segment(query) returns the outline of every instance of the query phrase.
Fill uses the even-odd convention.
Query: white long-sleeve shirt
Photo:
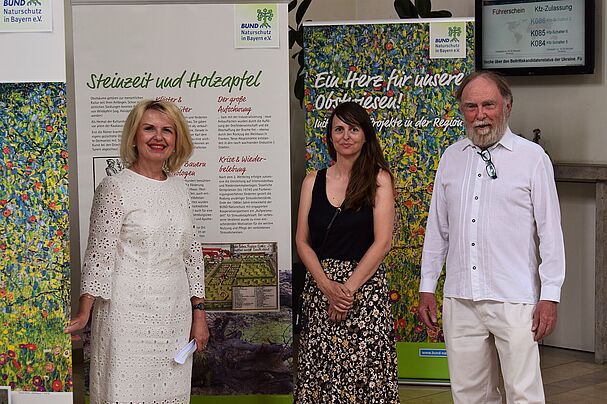
[[[565,271],[564,245],[560,221],[560,211],[552,164],[541,146],[513,134],[508,127],[501,140],[489,149],[498,176],[494,180],[487,175],[486,164],[478,153],[480,149],[472,144],[469,139],[463,139],[448,147],[442,157],[436,174],[422,256],[420,292],[434,292],[446,258],[446,279],[444,289],[444,296],[475,300],[491,300],[515,303],[536,303],[539,299],[559,302]]]

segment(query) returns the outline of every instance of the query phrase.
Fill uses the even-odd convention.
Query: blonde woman
[[[193,242],[193,226],[188,192],[182,178],[169,175],[177,171],[191,154],[193,146],[187,123],[178,108],[170,102],[145,100],[136,105],[127,117],[122,134],[121,157],[126,168],[118,174],[105,178],[96,189],[91,213],[88,243],[83,265],[79,311],[66,328],[66,334],[84,328],[92,312],[92,328],[90,386],[91,404],[125,402],[189,403],[192,365],[191,357],[183,366],[173,361],[174,354],[192,338],[196,340],[198,350],[205,349],[209,336],[204,307],[204,270],[200,246]]]

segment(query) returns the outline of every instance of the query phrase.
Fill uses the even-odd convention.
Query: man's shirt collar
[[[488,148],[490,151],[494,149],[499,145],[503,146],[506,150],[512,151],[514,146],[515,134],[511,131],[509,127],[506,127],[505,133],[498,142]],[[469,147],[478,148],[478,146],[475,146],[469,138],[465,138],[462,147],[462,151]]]

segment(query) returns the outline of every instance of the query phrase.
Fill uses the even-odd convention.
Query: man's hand
[[[537,304],[533,314],[532,329],[534,333],[534,340],[538,341],[551,334],[556,326],[557,316],[557,303],[552,301],[540,300]]]
[[[417,310],[418,316],[427,327],[431,330],[436,331],[438,327],[437,316],[436,299],[433,293],[424,292],[420,292],[419,305]]]

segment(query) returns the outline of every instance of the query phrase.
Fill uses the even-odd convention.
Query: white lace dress
[[[201,246],[193,241],[193,227],[188,193],[182,178],[170,177],[165,181],[153,180],[126,169],[116,175],[105,178],[96,190],[91,213],[89,238],[82,271],[82,292],[96,296],[92,317],[90,389],[91,404],[106,403],[189,403],[192,365],[191,358],[181,366],[173,361],[174,354],[188,342],[191,326],[191,296],[204,297],[204,273]]]

